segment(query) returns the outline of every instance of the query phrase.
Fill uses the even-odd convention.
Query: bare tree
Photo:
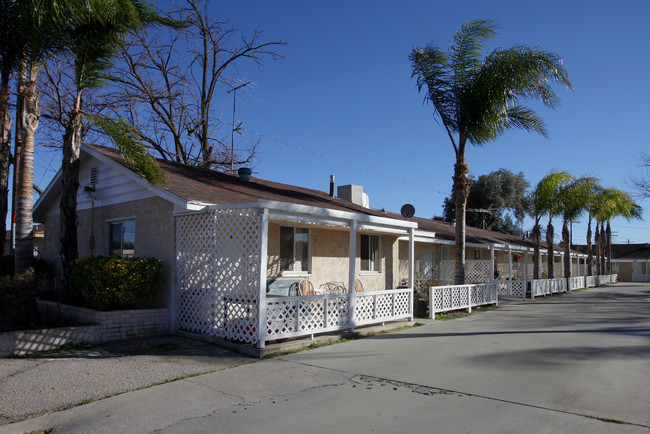
[[[643,150],[640,155],[641,162],[639,164],[644,170],[642,174],[630,177],[627,184],[631,185],[636,191],[637,195],[638,196],[643,199],[650,198],[650,155]]]
[[[114,85],[106,96],[116,115],[125,118],[140,130],[143,140],[149,144],[161,158],[209,168],[228,168],[232,165],[249,164],[255,155],[255,144],[238,153],[233,151],[225,138],[230,136],[231,126],[226,134],[222,131],[223,123],[214,107],[217,96],[236,86],[234,67],[244,61],[249,61],[261,67],[265,58],[278,59],[282,57],[275,50],[284,45],[281,40],[263,41],[260,31],[256,31],[250,36],[246,36],[227,21],[211,18],[207,11],[207,2],[199,0],[185,0],[183,6],[170,13],[170,18],[184,21],[188,25],[182,30],[143,31],[134,36],[122,50],[121,63],[110,77]]]

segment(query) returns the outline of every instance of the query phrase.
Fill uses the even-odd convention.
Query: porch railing
[[[412,288],[363,292],[351,294],[325,294],[309,296],[275,297],[266,299],[266,327],[260,340],[265,341],[292,337],[311,336],[315,334],[349,329],[353,326],[380,323],[402,319],[412,318],[413,292]],[[355,297],[354,321],[351,317],[349,297]]]
[[[466,309],[471,312],[472,307],[490,304],[498,304],[498,286],[496,282],[491,283],[473,284],[446,286],[431,287],[429,296],[430,304],[430,318],[435,320],[435,313],[461,309]]]
[[[585,288],[585,276],[575,276],[567,278],[568,282],[568,290],[571,291],[573,290]]]

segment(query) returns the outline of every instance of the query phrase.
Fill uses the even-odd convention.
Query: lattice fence
[[[412,293],[410,289],[398,290],[375,291],[356,294],[355,309],[355,324],[362,325],[375,323],[383,321],[400,319],[410,317],[412,309]]]
[[[266,338],[270,340],[282,338],[299,336],[322,332],[346,329],[350,327],[350,322],[348,294],[329,294],[313,296],[267,298],[267,334]]]
[[[467,260],[465,268],[465,281],[468,283],[483,283],[491,281],[492,279],[490,275],[492,260]],[[440,262],[440,280],[444,282],[453,282],[455,274],[455,260],[444,260]]]
[[[430,298],[430,318],[436,318],[434,313],[467,308],[471,313],[471,308],[475,306],[498,303],[498,287],[497,283],[485,283],[481,284],[475,284],[433,287],[430,289],[431,293]]]
[[[261,231],[259,211],[254,209],[225,209],[178,216],[176,227],[177,256],[176,261],[176,327],[180,330],[254,344],[258,339],[257,329],[259,298]]]
[[[554,294],[555,293],[566,292],[568,288],[567,285],[567,280],[564,278],[556,278],[554,279],[538,279],[530,281],[531,285],[531,298],[538,296]]]
[[[527,280],[509,280],[505,281],[498,281],[499,289],[499,296],[511,296],[521,298],[525,298],[525,294],[527,285]]]

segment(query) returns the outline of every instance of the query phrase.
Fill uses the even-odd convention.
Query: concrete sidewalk
[[[85,349],[59,352],[28,357],[0,359],[0,425],[53,411],[57,411],[111,396],[179,378],[221,370],[255,361],[247,356],[206,343],[174,336],[166,336],[139,340],[121,341],[95,346]]]
[[[54,428],[55,432],[249,432],[280,433],[303,432],[525,432],[650,433],[650,284],[620,284],[531,301],[511,303],[498,310],[451,321],[430,323],[424,326],[280,357],[123,394],[59,412],[0,427],[0,432],[24,432]]]

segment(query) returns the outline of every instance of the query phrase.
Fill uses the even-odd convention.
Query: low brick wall
[[[143,337],[164,335],[170,333],[169,312],[168,308],[112,311],[99,311],[91,309],[66,305],[59,303],[38,300],[38,304],[40,312],[48,319],[64,319],[81,323],[98,325],[95,343]]]
[[[97,332],[98,326],[92,324],[91,326],[69,327],[33,330],[6,332],[0,333],[0,357],[19,356],[23,356],[48,351],[55,350],[66,344],[92,343],[96,341]]]

